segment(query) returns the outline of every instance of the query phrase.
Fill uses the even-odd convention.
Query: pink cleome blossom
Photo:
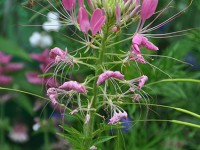
[[[106,80],[110,78],[115,78],[120,80],[124,80],[124,75],[123,75],[118,71],[108,71],[110,70],[103,72],[105,73],[100,74],[97,81],[97,85],[99,85],[105,81]]]
[[[81,84],[75,81],[69,81],[67,82],[66,82],[58,88],[60,89],[69,90],[73,90],[79,92],[77,93],[82,93],[86,94],[87,92],[85,87]]]
[[[114,124],[118,122],[119,121],[124,118],[125,119],[127,119],[128,116],[126,112],[125,111],[121,112],[122,111],[118,110],[119,112],[114,111],[114,114],[112,118],[110,120],[109,118],[109,123],[107,124]]]

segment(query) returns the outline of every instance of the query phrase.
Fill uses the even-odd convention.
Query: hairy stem
[[[95,69],[95,77],[93,85],[93,93],[94,95],[91,100],[91,108],[96,108],[96,104],[98,103],[98,88],[96,82],[98,77],[101,72],[101,67],[105,60],[104,55],[106,51],[106,44],[108,36],[108,31],[107,27],[104,28],[106,28],[103,33],[103,37],[101,42],[101,46],[100,49],[97,63]],[[88,150],[92,143],[92,134],[94,130],[95,116],[95,112],[91,112],[90,117],[91,118],[88,124],[85,125],[83,130],[84,130],[85,137],[86,137],[84,145],[84,149],[86,149]]]

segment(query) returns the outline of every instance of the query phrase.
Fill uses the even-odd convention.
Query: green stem
[[[45,150],[51,150],[49,141],[48,128],[45,127],[44,132],[44,144]],[[47,110],[45,110],[44,113],[44,118],[46,121],[47,117]],[[49,125],[47,123],[46,122],[45,126]]]
[[[94,81],[93,88],[93,93],[94,95],[92,99],[91,100],[91,108],[96,108],[96,104],[98,103],[98,88],[96,82],[97,82],[97,78],[101,72],[101,67],[104,61],[104,55],[106,51],[106,43],[108,36],[108,29],[106,28],[104,32],[103,31],[104,35],[105,36],[103,36],[100,49],[97,63],[95,70],[95,77],[96,77]],[[91,112],[90,115],[90,119],[89,123],[84,125],[84,128],[83,128],[86,139],[85,138],[84,147],[82,147],[86,150],[88,150],[90,147],[92,143],[92,137],[93,139],[92,135],[94,128],[95,116],[95,112]]]
[[[0,106],[1,112],[0,117],[1,115],[0,120],[1,124],[0,131],[1,136],[0,139],[0,145],[4,146],[5,141],[4,130],[3,124],[4,120],[4,102],[0,102]]]

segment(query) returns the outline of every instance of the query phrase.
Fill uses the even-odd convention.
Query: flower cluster
[[[149,80],[147,76],[143,75],[137,78],[130,80],[126,80],[122,72],[117,71],[113,71],[105,64],[104,66],[104,52],[109,46],[107,48],[107,43],[118,35],[117,32],[127,27],[127,25],[138,21],[138,26],[135,33],[131,36],[132,40],[131,51],[127,52],[128,56],[125,60],[133,60],[143,64],[147,63],[142,54],[141,47],[151,50],[157,51],[158,47],[153,44],[143,33],[147,32],[146,27],[143,28],[145,21],[151,17],[155,12],[159,0],[143,0],[141,4],[139,0],[111,0],[107,1],[87,0],[88,1],[78,0],[78,7],[75,6],[77,5],[76,0],[62,0],[62,4],[66,12],[67,16],[66,25],[74,25],[77,29],[83,33],[85,40],[79,43],[89,46],[85,51],[86,54],[88,49],[97,49],[100,57],[96,59],[98,60],[95,66],[89,63],[80,61],[83,58],[77,58],[71,55],[67,49],[64,51],[57,47],[50,50],[49,55],[52,64],[50,67],[57,66],[54,72],[56,75],[61,69],[63,73],[66,66],[73,68],[75,63],[81,65],[85,65],[95,70],[95,77],[88,79],[82,84],[70,79],[61,84],[61,86],[52,86],[47,90],[47,94],[54,105],[60,102],[59,99],[61,100],[65,97],[69,98],[68,102],[76,93],[78,100],[79,108],[77,108],[69,114],[74,114],[79,112],[79,110],[86,110],[85,120],[85,124],[88,124],[90,120],[90,112],[95,106],[92,104],[101,97],[109,107],[111,111],[111,117],[109,120],[109,124],[114,124],[118,122],[122,119],[127,119],[129,114],[119,106],[118,101],[125,97],[129,97],[133,101],[137,101],[139,102],[142,97],[141,93],[146,81]],[[86,107],[80,105],[80,97],[85,96],[88,101],[88,106]],[[50,14],[48,18],[50,22],[54,20],[58,19],[59,15],[53,16]],[[117,84],[122,84],[128,87],[127,92],[122,92],[121,86]],[[108,92],[107,88],[114,88],[116,93]],[[87,93],[93,92],[94,96],[88,98]],[[94,87],[91,87],[91,80],[93,83]],[[114,87],[110,87],[109,81]],[[104,88],[101,86],[105,82]],[[94,57],[97,57],[95,53],[94,51]],[[123,59],[120,63],[124,63]],[[76,7],[78,12],[75,11]],[[90,59],[89,55],[88,59]]]

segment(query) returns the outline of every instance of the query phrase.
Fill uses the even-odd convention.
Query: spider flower
[[[73,90],[79,92],[77,93],[82,93],[87,94],[86,88],[81,84],[75,81],[67,81],[69,82],[65,82],[63,85],[59,86],[59,89],[69,90]]]
[[[116,110],[118,111],[114,110],[114,112],[113,116],[109,119],[109,123],[107,124],[114,124],[118,122],[122,119],[127,119],[128,116],[126,112],[124,111]]]
[[[97,81],[97,85],[99,85],[105,81],[106,80],[110,78],[115,78],[120,80],[124,80],[124,75],[123,75],[118,71],[105,71],[104,73],[100,74]]]

